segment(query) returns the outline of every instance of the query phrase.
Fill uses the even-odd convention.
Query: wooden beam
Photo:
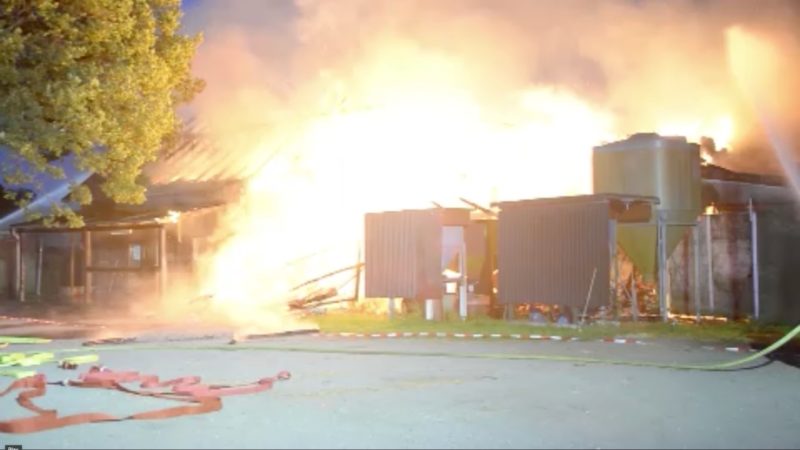
[[[354,301],[358,302],[360,295],[361,270],[363,265],[361,262],[361,248],[359,244],[357,255],[357,260],[355,277],[354,296]]]
[[[76,240],[74,234],[70,239],[70,248],[69,271],[69,279],[70,295],[73,295],[71,291],[75,289],[76,275],[75,266]]]
[[[166,296],[167,286],[168,267],[167,266],[167,241],[166,237],[167,235],[165,226],[161,226],[158,230],[158,266],[159,270],[158,275],[159,282],[158,283],[160,301],[164,302]]]
[[[153,223],[140,223],[132,224],[119,223],[121,224],[99,225],[91,225],[80,228],[24,227],[20,227],[13,229],[18,233],[75,233],[94,232],[115,231],[124,230],[159,229],[163,227],[163,224]]]
[[[133,266],[129,267],[112,267],[95,266],[91,267],[86,267],[85,270],[89,272],[121,273],[126,272],[157,272],[161,269],[158,267],[149,267],[145,266],[141,267],[137,267]]]
[[[22,250],[22,236],[18,235],[15,248],[15,262],[17,275],[16,282],[17,298],[19,302],[25,302],[26,285],[25,274],[24,256]]]
[[[92,301],[91,289],[92,287],[92,274],[90,269],[92,262],[92,252],[91,231],[84,230],[82,234],[83,241],[84,269],[84,303],[89,305]]]
[[[38,299],[41,300],[42,288],[42,281],[43,259],[43,239],[40,235],[37,239],[37,252],[36,257],[35,280],[35,293]]]

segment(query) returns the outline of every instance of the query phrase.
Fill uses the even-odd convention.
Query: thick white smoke
[[[729,56],[726,50],[726,30],[736,25],[775,41],[788,54],[800,49],[800,4],[791,0],[750,0],[601,1],[569,0],[546,2],[523,0],[378,0],[196,1],[186,15],[187,28],[207,33],[196,64],[196,73],[208,81],[207,91],[193,104],[193,111],[230,137],[243,127],[238,115],[232,124],[229,110],[250,111],[264,124],[289,111],[328,111],[332,105],[348,102],[360,106],[371,99],[359,98],[359,82],[364,76],[364,62],[384,51],[387,44],[401,42],[412,48],[453,58],[468,77],[469,88],[480,97],[485,108],[495,105],[501,110],[510,93],[522,88],[542,85],[563,88],[613,114],[616,131],[621,135],[641,131],[713,131],[720,128],[721,119],[730,118],[734,150],[728,164],[765,170],[769,160],[768,142],[750,107],[743,100],[731,74]],[[780,109],[787,122],[798,123],[794,95],[800,82],[800,69],[792,60],[775,88],[787,91]],[[401,74],[406,69],[401,54],[396,66],[387,68]],[[433,60],[429,70],[438,70]]]

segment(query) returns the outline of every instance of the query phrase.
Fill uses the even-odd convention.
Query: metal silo
[[[593,153],[593,184],[595,193],[610,193],[659,197],[660,203],[656,212],[648,224],[633,226],[620,226],[617,235],[619,243],[642,273],[648,277],[653,275],[656,268],[657,253],[658,219],[664,224],[665,244],[663,248],[668,256],[696,220],[701,211],[701,183],[699,146],[689,142],[683,137],[661,136],[654,133],[640,133],[623,140],[596,147]]]

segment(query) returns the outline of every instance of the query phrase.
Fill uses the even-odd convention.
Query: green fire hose
[[[428,357],[442,357],[476,359],[511,360],[534,360],[592,364],[603,364],[683,370],[714,371],[723,371],[747,364],[765,356],[775,351],[800,334],[800,324],[776,342],[756,353],[732,361],[705,365],[679,364],[572,356],[528,354],[438,352],[380,350],[323,348],[319,347],[292,347],[268,345],[243,344],[229,345],[155,345],[155,344],[99,346],[93,347],[93,351],[146,350],[177,350],[196,351],[203,350],[226,351],[264,351],[355,355]],[[85,347],[69,349],[53,350],[57,353],[69,353],[86,351]]]
[[[40,338],[32,337],[26,337],[4,336],[0,336],[0,344],[40,344],[47,343],[51,342],[51,339]]]

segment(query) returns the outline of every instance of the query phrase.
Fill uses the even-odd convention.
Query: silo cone
[[[647,282],[654,282],[657,268],[657,249],[656,245],[657,237],[657,230],[655,226],[639,226],[635,227],[617,227],[617,238],[620,245]]]
[[[593,154],[593,181],[595,193],[621,194],[657,197],[659,202],[649,224],[626,225],[621,223],[617,229],[618,241],[635,265],[647,279],[653,280],[657,269],[657,228],[659,213],[667,226],[666,239],[667,257],[671,254],[701,212],[700,194],[701,190],[699,146],[688,142],[682,137],[666,137],[653,133],[634,134],[625,140],[595,147]]]
[[[658,268],[657,237],[657,225],[652,225],[644,226],[628,227],[622,226],[617,228],[617,235],[618,243],[642,274],[646,282],[655,282]],[[672,225],[667,228],[666,240],[667,259],[684,237],[692,227]]]

